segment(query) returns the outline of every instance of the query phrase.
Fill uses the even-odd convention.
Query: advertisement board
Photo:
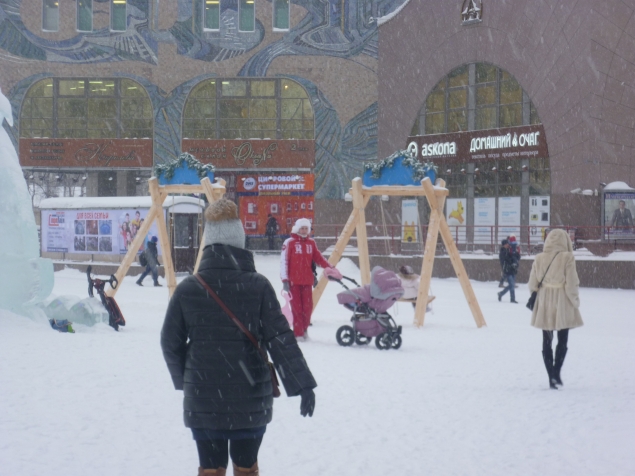
[[[474,243],[479,244],[491,244],[496,238],[494,230],[494,226],[496,225],[496,198],[491,197],[487,198],[474,198]]]
[[[252,175],[241,175],[237,176],[236,192],[239,199],[239,213],[245,229],[245,233],[249,235],[265,235],[269,216],[273,217],[277,224],[277,234],[288,235],[295,221],[300,218],[308,218],[312,223],[314,216],[314,174],[254,174]]]
[[[410,199],[404,199],[402,202],[402,242],[411,243],[419,243],[419,224],[418,201]]]
[[[498,197],[498,233],[497,242],[499,243],[508,236],[514,234],[519,240],[520,236],[520,227],[521,219],[520,215],[521,197]]]
[[[454,239],[457,244],[464,244],[466,241],[466,206],[467,202],[466,198],[448,198],[446,201],[446,220]]]
[[[135,237],[149,210],[145,209],[117,209],[103,210],[73,209],[69,210],[41,210],[41,252],[55,252],[97,254],[125,254]],[[140,250],[144,250],[146,241],[153,236],[158,236],[157,224],[153,223]],[[157,246],[161,255],[161,242]]]
[[[604,213],[605,239],[617,240],[622,239],[635,239],[635,225],[633,217],[635,214],[635,192],[610,192],[604,193]]]
[[[544,243],[545,237],[550,224],[550,196],[531,196],[529,202],[529,238],[531,245],[535,244]]]

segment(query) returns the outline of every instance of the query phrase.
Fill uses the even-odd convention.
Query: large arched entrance
[[[427,97],[414,123],[408,142],[421,160],[433,162],[438,168],[438,175],[445,180],[450,191],[446,214],[449,224],[453,225],[457,241],[465,247],[494,245],[513,232],[527,246],[531,247],[542,242],[545,230],[550,224],[550,205],[551,183],[548,151],[544,129],[531,99],[512,75],[502,69],[488,63],[471,63],[456,68],[439,81]]]

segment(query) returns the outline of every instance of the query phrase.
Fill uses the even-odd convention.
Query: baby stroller
[[[112,274],[109,280],[104,280],[97,278],[91,278],[92,266],[89,265],[86,272],[88,280],[88,291],[89,297],[94,297],[93,292],[93,288],[96,289],[102,303],[108,312],[109,316],[109,325],[114,328],[115,332],[119,330],[119,326],[125,326],[126,322],[114,298],[106,295],[104,287],[108,283],[114,289],[116,289],[118,282],[115,276]]]
[[[400,349],[402,342],[401,333],[402,329],[386,311],[403,295],[404,291],[395,273],[376,266],[371,273],[371,283],[351,290],[340,280],[329,278],[340,283],[347,290],[337,295],[338,302],[348,309],[354,311],[351,320],[352,326],[346,325],[342,326],[337,330],[336,337],[338,344],[344,346],[350,346],[354,343],[361,345],[367,345],[375,337],[375,345],[379,350]],[[342,277],[358,286],[357,282],[349,278]]]

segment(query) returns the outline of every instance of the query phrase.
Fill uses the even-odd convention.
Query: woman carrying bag
[[[312,416],[315,405],[314,388],[316,384],[268,280],[256,272],[252,253],[244,249],[245,236],[236,205],[228,200],[222,199],[208,206],[205,212],[204,250],[198,273],[183,280],[177,287],[170,301],[161,334],[161,348],[176,390],[184,391],[183,409],[185,426],[191,429],[199,455],[199,476],[226,476],[230,456],[233,463],[233,475],[259,475],[258,453],[267,425],[272,420],[273,398],[279,395],[275,373],[269,364],[267,352],[271,355],[287,395],[301,397],[300,411],[303,416]]]
[[[531,325],[543,330],[543,359],[548,374],[550,388],[557,389],[557,385],[563,385],[560,374],[567,351],[567,346],[569,329],[582,326],[583,322],[579,310],[580,303],[579,296],[579,282],[571,240],[567,232],[561,229],[555,229],[548,234],[544,247],[544,252],[536,256],[532,268],[528,285],[531,292],[536,292],[535,302],[533,306]],[[557,331],[558,342],[555,352],[555,360],[552,349],[553,331]]]

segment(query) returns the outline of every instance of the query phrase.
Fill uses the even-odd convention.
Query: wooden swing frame
[[[163,203],[170,194],[191,194],[204,193],[209,203],[213,203],[223,198],[226,190],[225,185],[225,180],[218,178],[213,185],[207,176],[201,180],[200,185],[177,184],[160,186],[155,176],[148,180],[149,190],[152,200],[152,204],[142,224],[115,274],[118,286],[107,291],[108,296],[113,297],[122,286],[124,278],[135,259],[140,248],[152,224],[157,221],[159,238],[162,249],[163,265],[165,269],[165,276],[170,297],[172,296],[176,287],[176,279],[165,217],[163,213]],[[195,268],[197,272],[203,253],[203,246],[199,246]]]
[[[371,197],[384,195],[393,196],[426,196],[431,209],[430,220],[425,244],[420,283],[415,308],[415,322],[418,328],[424,325],[425,316],[439,232],[440,233],[478,329],[486,324],[483,315],[443,212],[446,198],[449,194],[444,180],[438,179],[435,187],[427,176],[421,182],[421,186],[376,186],[364,188],[362,184],[362,178],[353,179],[350,191],[353,199],[353,210],[337,241],[333,251],[328,260],[333,267],[339,262],[354,231],[356,231],[358,252],[362,285],[369,284],[371,275],[366,226],[365,209]],[[313,293],[314,311],[329,281],[323,273]]]

